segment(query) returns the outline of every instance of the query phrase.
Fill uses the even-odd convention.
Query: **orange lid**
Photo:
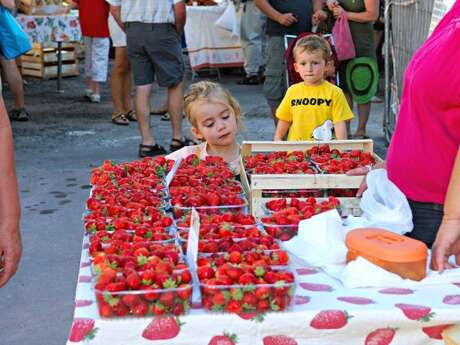
[[[357,251],[363,254],[383,259],[394,262],[409,262],[422,260],[427,257],[427,247],[423,242],[385,230],[376,228],[361,228],[352,230],[346,235],[346,244],[349,249]]]

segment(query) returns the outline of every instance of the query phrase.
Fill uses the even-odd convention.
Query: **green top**
[[[356,52],[356,57],[371,57],[376,58],[375,46],[374,44],[373,29],[372,22],[366,23],[360,23],[349,20],[350,29],[351,31]],[[339,0],[340,5],[348,12],[361,12],[365,11],[365,7],[364,0]]]

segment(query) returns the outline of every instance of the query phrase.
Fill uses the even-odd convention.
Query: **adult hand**
[[[351,176],[364,176],[364,177],[361,183],[356,196],[361,197],[364,192],[367,188],[366,175],[373,169],[386,169],[386,161],[378,163],[371,167],[369,166],[359,167],[346,172],[346,175]]]
[[[342,7],[337,5],[337,6],[332,7],[332,12],[334,17],[337,18],[343,13],[341,12],[346,12]]]
[[[460,219],[448,218],[443,218],[442,222],[437,234],[432,250],[431,263],[430,265],[432,269],[437,270],[441,272],[445,269],[453,268],[453,266],[447,262],[450,255],[455,255],[456,259],[456,264],[460,266]]]
[[[327,20],[327,13],[322,10],[318,10],[313,14],[312,21],[313,25],[317,25],[320,22]]]
[[[0,287],[4,286],[12,276],[16,273],[19,263],[21,255],[22,249],[20,233],[19,229],[5,226],[4,228],[0,228],[0,270],[2,265],[4,270],[0,272]]]
[[[278,23],[284,26],[289,26],[297,22],[297,19],[294,14],[290,13],[283,13],[285,14],[280,14],[277,20]]]

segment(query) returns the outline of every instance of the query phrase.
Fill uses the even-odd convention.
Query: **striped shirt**
[[[122,22],[132,22],[155,23],[175,23],[174,9],[173,8],[174,4],[181,2],[183,0],[105,0],[111,4],[109,5],[117,6],[121,6],[121,18]]]

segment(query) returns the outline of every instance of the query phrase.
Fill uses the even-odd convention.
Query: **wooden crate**
[[[17,0],[17,6],[19,11],[29,15],[34,14],[47,14],[49,15],[61,13],[63,10],[63,0]]]
[[[247,156],[256,153],[263,153],[283,151],[291,151],[300,150],[304,151],[318,145],[327,144],[333,149],[339,149],[340,151],[358,149],[367,152],[373,153],[373,141],[369,139],[365,140],[348,140],[324,142],[313,141],[295,142],[267,142],[253,141],[243,142],[242,147],[242,159],[240,160],[241,176],[241,181],[246,193],[249,196],[251,213],[258,212],[259,204],[271,199],[269,198],[263,198],[262,194],[264,190],[284,190],[288,191],[304,189],[355,189],[359,188],[363,178],[362,176],[348,176],[344,174],[253,174],[249,177],[245,170],[243,160]],[[341,198],[347,203],[357,204],[355,198]],[[375,159],[379,162],[382,159],[374,154]]]
[[[39,44],[34,44],[32,49],[21,57],[21,73],[25,76],[31,76],[41,78],[43,79],[56,78],[57,76],[58,53],[56,48],[51,46],[46,46]],[[75,45],[71,43],[65,43],[61,49],[62,63],[62,76],[75,76],[79,75],[78,62],[76,54]]]

